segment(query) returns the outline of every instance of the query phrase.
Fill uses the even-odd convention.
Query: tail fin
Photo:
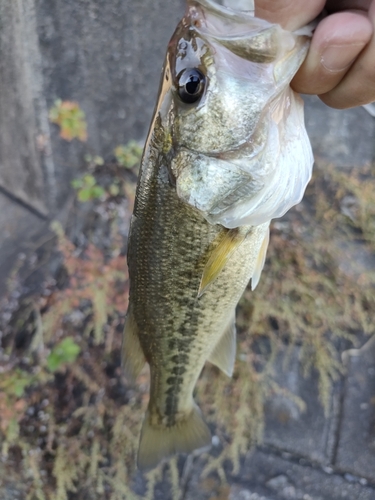
[[[211,434],[208,427],[201,417],[201,413],[198,407],[194,406],[190,414],[172,426],[159,425],[155,426],[151,424],[149,412],[146,413],[141,433],[137,463],[140,470],[148,470],[156,467],[162,459],[176,453],[189,453],[196,449],[211,445]]]

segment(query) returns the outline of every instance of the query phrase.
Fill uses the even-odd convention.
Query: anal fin
[[[169,426],[161,424],[155,425],[151,420],[149,410],[146,414],[142,427],[138,453],[137,464],[140,469],[145,471],[156,467],[160,461],[176,453],[189,453],[196,449],[211,445],[211,434],[209,429],[202,417],[199,408],[194,404],[190,413],[186,414],[185,418],[181,418],[173,425]]]
[[[137,328],[131,308],[129,307],[125,322],[121,352],[123,369],[124,369],[125,375],[131,382],[134,382],[142,369],[146,361],[140,343],[137,333]]]
[[[255,290],[255,289],[259,282],[260,278],[265,262],[269,241],[270,237],[270,233],[269,228],[267,228],[261,247],[259,253],[257,257],[254,271],[251,280],[251,290]]]
[[[208,361],[216,366],[221,370],[227,375],[231,377],[233,373],[236,355],[236,337],[235,316],[233,316],[228,327],[226,329],[208,358]]]
[[[214,282],[227,263],[230,257],[244,240],[248,234],[248,230],[245,231],[240,228],[233,228],[235,229],[226,230],[223,238],[220,234],[221,240],[211,253],[204,269],[198,293],[198,297],[202,296],[207,287]]]

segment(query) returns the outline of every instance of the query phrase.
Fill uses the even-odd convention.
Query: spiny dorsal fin
[[[208,361],[216,366],[221,370],[227,375],[231,377],[233,373],[236,355],[236,337],[235,316],[234,314],[230,321],[229,326],[225,330],[209,357]]]
[[[131,382],[134,382],[142,369],[146,361],[137,334],[137,328],[131,308],[129,308],[125,322],[121,354],[122,352],[122,363],[125,375]]]
[[[162,424],[156,425],[150,417],[150,413],[147,411],[142,427],[137,460],[137,464],[140,470],[146,471],[156,467],[160,461],[176,453],[189,453],[196,449],[202,448],[211,444],[211,434],[208,427],[202,418],[199,408],[194,403],[190,412],[183,416],[172,426],[167,426]]]
[[[244,240],[248,232],[243,231],[239,228],[229,229],[231,230],[224,229],[225,233],[224,238],[220,232],[219,238],[222,238],[218,245],[214,249],[211,254],[204,269],[198,293],[198,297],[201,297],[208,286],[214,282],[227,263],[230,257],[238,247]]]
[[[260,278],[265,262],[267,250],[269,242],[270,233],[269,228],[267,228],[261,247],[259,252],[257,258],[253,274],[251,281],[251,289],[254,291],[259,282]]]

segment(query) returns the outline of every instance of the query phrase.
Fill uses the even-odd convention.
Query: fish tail
[[[194,405],[191,412],[171,426],[160,424],[155,425],[151,422],[150,413],[147,411],[142,427],[137,462],[138,468],[142,470],[149,470],[157,466],[160,461],[176,453],[189,453],[196,449],[211,445],[211,434],[209,428],[202,418],[201,413],[198,407]]]

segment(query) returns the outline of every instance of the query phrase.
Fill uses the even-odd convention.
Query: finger
[[[368,11],[372,0],[328,0],[326,3],[325,8],[329,13],[336,12],[344,10],[356,9],[357,10],[362,10],[366,12]]]
[[[255,0],[255,16],[267,20],[271,22],[280,24],[284,28],[290,30],[295,30],[307,24],[317,17],[324,7],[325,1],[323,0],[309,0],[308,2],[305,0]]]
[[[366,104],[375,100],[375,36],[373,35],[370,42],[359,56],[345,76],[335,88],[319,96],[326,104],[332,107],[342,109]],[[369,18],[373,25],[373,31],[375,28],[375,0],[373,0],[369,12]]]
[[[355,60],[371,39],[373,31],[372,25],[368,18],[362,14],[353,12],[341,12],[327,17],[320,22],[315,31],[307,57],[300,69],[292,81],[292,88],[298,92],[308,94],[323,94],[328,92],[338,85],[348,71]]]

